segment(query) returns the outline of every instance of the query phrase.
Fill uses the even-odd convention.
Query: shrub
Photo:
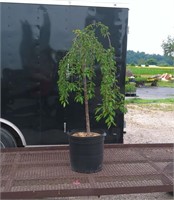
[[[132,82],[125,85],[125,93],[135,93],[136,92],[136,88],[135,83]]]
[[[139,86],[144,85],[147,80],[147,78],[143,77],[136,77],[135,80],[136,86]]]

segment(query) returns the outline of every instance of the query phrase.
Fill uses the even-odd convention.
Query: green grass
[[[147,77],[147,75],[151,76],[159,74],[163,74],[165,73],[172,74],[174,77],[174,67],[158,67],[154,68],[148,67],[131,66],[127,66],[127,69],[131,71],[134,75],[135,76],[146,75]]]
[[[126,99],[126,105],[127,109],[131,109],[129,108],[136,109],[148,109],[148,111],[161,111],[163,112],[174,111],[174,100],[173,98],[163,99],[143,99],[137,98],[133,98],[131,99]]]
[[[158,81],[157,86],[160,87],[167,87],[174,88],[174,82],[172,81]]]
[[[130,98],[125,100],[126,104],[141,104],[156,103],[165,103],[168,104],[166,103],[173,104],[174,102],[174,98],[159,99],[148,99],[134,98]]]

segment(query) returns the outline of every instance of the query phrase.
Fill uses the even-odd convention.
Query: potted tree
[[[74,101],[79,103],[84,104],[86,124],[86,131],[74,133],[69,135],[70,155],[71,167],[73,171],[85,173],[91,173],[99,171],[102,169],[104,141],[104,136],[101,134],[92,132],[90,126],[89,101],[95,97],[95,82],[94,80],[96,75],[95,70],[96,65],[100,66],[101,78],[100,89],[101,103],[96,107],[95,116],[96,121],[104,120],[108,128],[114,125],[116,127],[115,116],[118,110],[125,113],[124,100],[124,95],[120,93],[120,89],[117,84],[116,73],[115,51],[111,44],[108,27],[99,22],[88,25],[83,30],[74,30],[75,36],[71,48],[59,63],[58,74],[58,79],[57,83],[58,87],[60,102],[65,108],[69,103],[69,96],[72,92],[74,96]],[[108,48],[104,48],[101,42],[97,39],[96,33],[99,34],[108,41]]]

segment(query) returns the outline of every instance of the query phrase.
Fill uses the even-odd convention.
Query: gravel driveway
[[[124,139],[124,143],[174,143],[174,105],[172,104],[145,104],[144,106],[140,106],[132,104],[131,103],[128,107],[128,111],[125,115],[126,127],[126,132]]]
[[[125,115],[126,127],[126,133],[124,137],[124,143],[174,143],[174,105],[170,104],[146,104],[142,106],[138,105],[130,104],[128,107],[128,111]],[[100,198],[96,197],[80,197],[60,198],[55,198],[61,200],[165,200],[174,199],[172,196],[166,193],[151,193],[147,194],[139,194],[119,195],[101,196]]]

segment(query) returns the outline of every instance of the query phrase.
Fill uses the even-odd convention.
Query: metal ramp
[[[33,148],[1,149],[1,199],[31,199],[53,197],[84,196],[93,196],[137,193],[166,192],[172,192],[174,183],[173,163],[174,161],[174,144],[106,144],[104,152],[104,162],[103,169],[101,172],[90,174],[85,174],[74,172],[70,169],[68,146],[50,147]]]

